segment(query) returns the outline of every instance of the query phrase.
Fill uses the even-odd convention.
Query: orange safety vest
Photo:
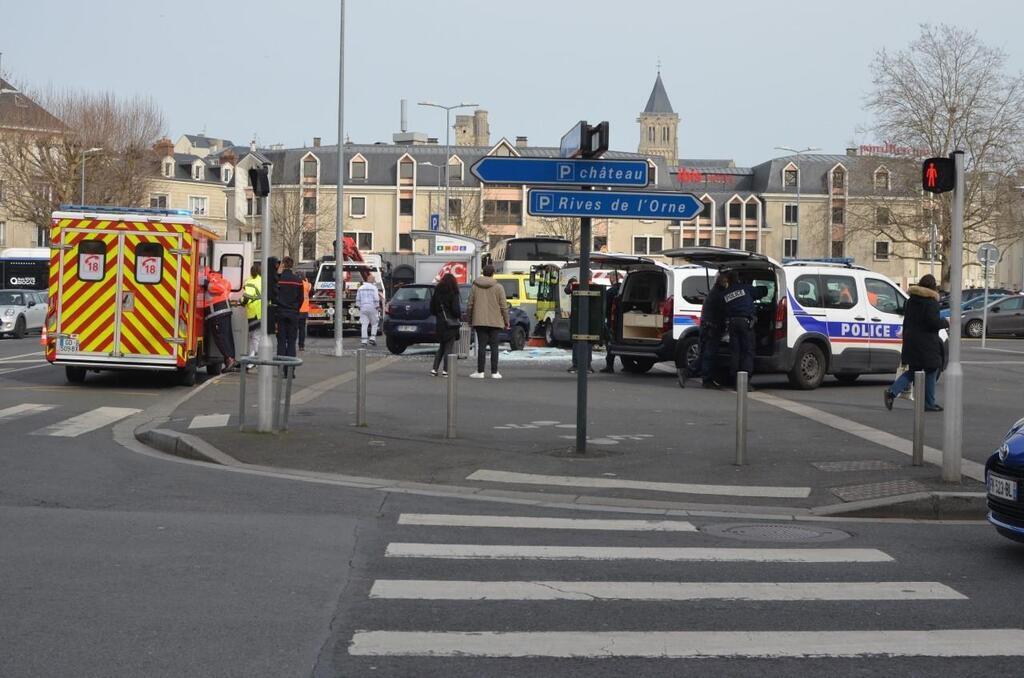
[[[229,300],[232,285],[217,271],[207,270],[207,285],[203,297],[202,306],[207,309],[206,317],[210,318],[231,312]]]
[[[307,279],[303,278],[302,282],[303,290],[303,300],[299,310],[300,313],[307,314],[310,312],[310,296],[311,284]]]

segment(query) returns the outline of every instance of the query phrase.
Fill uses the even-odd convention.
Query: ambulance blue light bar
[[[168,209],[146,208],[118,207],[102,205],[84,205],[62,204],[59,211],[92,212],[118,214],[145,214],[157,216],[192,216],[192,212],[187,209]]]

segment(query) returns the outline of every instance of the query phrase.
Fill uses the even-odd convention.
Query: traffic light
[[[270,190],[268,171],[267,167],[253,168],[248,170],[249,179],[254,195],[258,197],[265,197],[269,196]]]
[[[924,191],[935,193],[942,193],[954,190],[956,182],[955,177],[955,164],[953,158],[936,157],[926,159],[922,166],[922,186]]]

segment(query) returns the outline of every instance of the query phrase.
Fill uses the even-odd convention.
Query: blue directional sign
[[[492,157],[484,157],[472,166],[471,171],[482,183],[529,184],[561,184],[636,187],[645,187],[648,183],[648,165],[646,160],[598,160],[576,159]]]
[[[439,213],[431,213],[429,220],[429,230],[434,231],[440,231],[440,217]]]
[[[687,220],[695,218],[705,206],[696,196],[689,194],[658,192],[626,192],[530,189],[528,199],[528,214],[535,216],[557,216]]]

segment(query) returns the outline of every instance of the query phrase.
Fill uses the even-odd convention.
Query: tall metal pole
[[[261,245],[261,334],[258,358],[264,362],[271,361],[273,354],[269,323],[269,281],[271,274],[269,267],[269,254],[271,245],[270,195],[260,198],[263,202]],[[276,409],[273,402],[273,368],[269,365],[259,365],[257,402],[258,408],[257,431],[262,432],[271,432],[274,428],[273,413]],[[270,182],[269,164],[267,165],[268,173],[267,181]]]
[[[930,256],[930,273],[934,278],[935,272],[935,261],[937,242],[937,228],[934,219],[934,209],[930,211],[932,214],[931,233]]]
[[[444,165],[445,185],[444,224],[444,231],[449,233],[449,206],[450,178],[450,132],[451,128],[450,121],[450,116],[451,108],[446,108],[446,137]]]
[[[587,436],[587,383],[591,360],[591,346],[588,340],[580,339],[575,342],[574,350],[576,357],[577,385],[576,454],[586,454]],[[580,233],[580,265],[578,290],[585,294],[577,298],[578,321],[576,330],[581,334],[589,334],[589,311],[590,297],[585,295],[589,291],[592,221],[591,217],[582,217]],[[591,187],[583,187],[586,191]]]
[[[944,377],[946,385],[946,395],[942,473],[943,481],[958,483],[961,479],[963,412],[962,392],[963,388],[963,372],[961,362],[961,335],[958,322],[954,322],[949,335],[949,361]],[[950,296],[951,319],[956,320],[962,301],[963,216],[965,192],[964,151],[954,151],[952,155],[955,165],[955,184],[951,219]]]
[[[84,205],[85,203],[84,197],[85,191],[85,172],[86,154],[83,150],[81,157],[81,174],[80,197],[80,204]]]
[[[343,132],[345,49],[345,0],[340,0],[338,111],[338,124],[337,183],[336,187],[335,282],[334,327],[335,345],[335,357],[343,356],[343,335],[344,321],[343,317],[344,277],[343,265],[344,259],[343,223],[344,205],[343,185],[344,175],[344,139]]]

